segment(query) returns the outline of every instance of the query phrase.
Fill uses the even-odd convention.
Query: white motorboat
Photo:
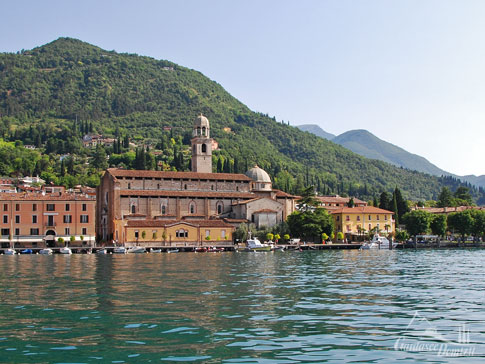
[[[163,251],[160,249],[154,249],[152,248],[150,252],[153,253],[160,253]]]
[[[115,247],[113,250],[113,254],[125,254],[127,253],[127,249],[125,247],[121,246],[122,247]]]
[[[179,249],[171,249],[167,250],[167,253],[178,253],[179,251]]]
[[[132,247],[127,250],[127,253],[146,253],[146,249],[143,247]]]
[[[61,249],[60,247],[60,251],[59,249],[60,254],[70,255],[72,254],[72,250],[70,248],[66,247],[62,247]]]
[[[4,255],[16,255],[17,253],[14,249],[10,248],[6,248],[8,249],[4,249]]]
[[[46,255],[51,255],[53,254],[53,250],[50,248],[44,248],[46,249],[41,249],[39,252],[39,254]]]
[[[105,255],[107,254],[107,250],[105,249],[101,249],[97,251],[96,254]]]
[[[259,251],[270,251],[271,249],[271,245],[269,244],[261,243],[257,237],[255,237],[247,240],[247,250],[256,252]]]
[[[375,234],[370,242],[366,242],[362,245],[360,249],[362,250],[375,249],[390,249],[392,243],[392,249],[396,247],[397,243],[393,242],[391,243],[386,237],[381,236],[377,234]]]

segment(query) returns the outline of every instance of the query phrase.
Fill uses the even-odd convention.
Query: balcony
[[[47,227],[54,227],[56,226],[56,222],[46,222],[45,225]]]

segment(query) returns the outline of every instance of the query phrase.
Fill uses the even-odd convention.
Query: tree
[[[274,238],[277,243],[280,239],[281,238],[279,234],[275,234],[274,237]]]
[[[381,193],[379,201],[379,208],[386,210],[392,210],[393,208],[392,204],[393,202],[393,196],[392,196],[387,192],[385,191]]]
[[[266,235],[266,239],[269,240],[271,240],[272,241],[274,237],[274,234],[270,233],[267,233]]]
[[[92,159],[91,163],[93,167],[99,170],[103,170],[107,168],[108,164],[106,158],[106,154],[105,149],[101,145],[97,145],[96,148],[94,155]]]
[[[425,234],[430,230],[431,215],[429,212],[421,210],[415,210],[405,214],[403,217],[403,221],[406,226],[406,229],[412,237],[421,234]]]
[[[454,194],[455,198],[462,200],[466,202],[464,205],[471,205],[473,201],[468,188],[464,186],[459,186],[461,187],[458,187]]]
[[[304,211],[308,211],[319,206],[320,204],[319,200],[315,198],[314,186],[310,186],[305,188],[304,188],[302,192],[301,193],[301,198],[297,201],[299,206],[299,209]]]
[[[334,228],[334,221],[332,216],[323,208],[317,208],[313,211],[295,211],[289,216],[287,221],[291,235],[299,237],[309,241],[314,241],[315,237],[320,240],[322,233],[326,233],[328,235],[332,233]]]
[[[326,233],[322,233],[322,241],[325,242],[329,239],[329,237]]]
[[[283,237],[283,238],[286,242],[290,240],[290,235],[289,234],[285,234]]]
[[[442,187],[441,191],[438,197],[438,201],[437,206],[442,208],[445,207],[449,207],[453,205],[452,201],[453,197],[452,193],[451,192],[448,187]]]
[[[432,215],[430,225],[431,230],[434,235],[443,236],[446,234],[447,228],[447,219],[446,215],[440,214],[434,214],[436,215]]]
[[[452,213],[448,216],[448,220],[447,218],[449,228],[455,232],[459,232],[461,235],[463,240],[466,235],[471,234],[473,228],[474,220],[470,211],[466,209],[465,211]]]
[[[477,237],[485,234],[485,211],[483,210],[472,210],[471,212],[473,219],[474,219],[473,224],[471,231],[474,236]]]
[[[337,240],[339,241],[343,241],[344,237],[344,236],[343,232],[338,232],[337,235]]]
[[[405,241],[409,238],[409,234],[404,230],[400,230],[396,231],[396,237],[395,235],[396,240],[401,241]]]
[[[400,221],[400,220],[406,213],[410,211],[407,203],[403,198],[401,192],[398,187],[396,187],[393,194],[393,205],[394,203],[394,199],[395,197],[397,208],[397,217],[396,221]]]
[[[352,196],[349,200],[348,204],[346,205],[351,208],[355,207],[355,204],[354,199]]]

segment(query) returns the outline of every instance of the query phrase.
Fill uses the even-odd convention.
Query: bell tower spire
[[[206,173],[212,173],[212,144],[213,140],[210,136],[210,129],[209,120],[204,116],[201,113],[196,119],[194,124],[191,142],[192,152],[192,156],[191,163],[193,172]]]

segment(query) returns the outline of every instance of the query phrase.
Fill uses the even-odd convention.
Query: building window
[[[87,211],[87,204],[82,204],[82,211]]]
[[[47,204],[47,211],[55,211],[55,204]]]
[[[360,216],[357,216],[357,221],[360,221]]]
[[[18,224],[20,223],[20,215],[15,215],[15,223]],[[18,235],[17,233],[16,235]]]
[[[65,235],[70,235],[70,229],[71,228],[67,227],[65,229]]]
[[[371,215],[368,215],[368,220],[371,221]]]
[[[160,184],[157,184],[157,189],[160,189]]]
[[[372,229],[372,225],[370,224],[368,224],[368,230],[371,231]]]
[[[222,202],[218,202],[217,205],[217,213],[220,214],[223,212],[223,204]]]
[[[388,220],[388,218],[386,214],[385,216],[385,220]]]
[[[337,216],[336,219],[336,221],[340,221],[340,216]]]
[[[134,234],[136,239],[140,238],[139,237],[139,231],[135,231]]]
[[[16,211],[20,211],[20,206],[21,205],[17,204],[16,204],[15,208],[16,206]]]
[[[350,216],[348,215],[346,215],[346,221],[350,221]]]
[[[351,232],[351,225],[347,225],[347,232]]]
[[[187,238],[188,236],[188,231],[183,229],[181,229],[176,231],[176,237],[183,237]]]
[[[131,183],[128,183],[128,189],[131,189]]]
[[[65,211],[70,211],[70,204],[65,204]]]
[[[211,185],[211,190],[214,190],[214,185]]]
[[[37,223],[37,215],[32,215],[32,223],[35,224]]]
[[[89,215],[80,215],[80,222],[83,223],[88,223],[89,221]]]
[[[207,152],[207,148],[206,144],[202,144],[202,153],[206,153]]]
[[[3,215],[3,223],[6,223],[4,224],[8,223],[8,215]]]
[[[82,229],[82,233],[83,235],[87,235],[87,228],[83,227]]]
[[[166,213],[166,206],[165,205],[161,205],[161,211],[162,215],[165,215]]]
[[[37,211],[37,204],[33,204],[32,207],[32,211]]]
[[[194,214],[196,210],[195,207],[195,203],[193,202],[191,202],[189,206],[189,210],[190,214]]]
[[[1,235],[4,236],[9,236],[10,234],[10,229],[6,228],[2,228],[1,231]]]
[[[221,230],[221,238],[224,239],[226,238],[226,230]]]
[[[184,187],[185,190],[187,190],[187,184],[185,184]]]
[[[15,230],[15,235],[18,236],[20,235],[20,230],[21,229],[17,228]]]
[[[136,206],[133,204],[131,207],[131,213],[134,214],[136,213]]]
[[[205,236],[206,238],[210,236],[210,230],[205,230]]]
[[[376,220],[380,220],[380,216],[378,215],[376,215]]]
[[[30,231],[30,235],[39,235],[39,229],[37,228],[31,228]]]
[[[72,223],[72,215],[64,215],[63,219],[64,223]]]
[[[239,191],[239,186],[236,186],[236,191]]]
[[[4,204],[3,206],[3,210],[6,211],[8,211],[8,204]]]

